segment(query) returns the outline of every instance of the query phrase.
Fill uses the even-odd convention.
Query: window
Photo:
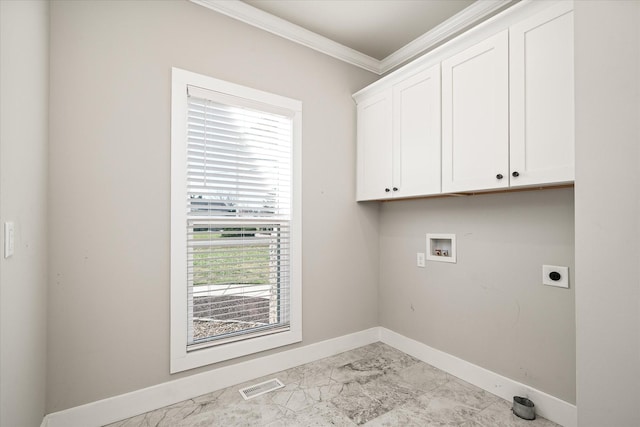
[[[301,102],[174,68],[172,73],[171,244],[171,373],[301,341],[300,206]]]

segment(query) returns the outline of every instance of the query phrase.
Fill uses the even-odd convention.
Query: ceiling
[[[519,0],[296,0],[189,0],[195,3],[359,67],[378,74],[383,74],[439,45],[452,37],[508,7]]]
[[[304,0],[243,0],[248,4],[283,19],[379,60],[382,60],[415,39],[451,17],[473,3],[474,0]]]

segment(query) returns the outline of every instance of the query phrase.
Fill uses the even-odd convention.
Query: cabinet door
[[[454,192],[503,188],[509,185],[509,163],[508,58],[508,31],[506,30],[442,62],[442,133],[443,137],[442,146],[442,192]]]
[[[511,186],[519,186],[574,181],[574,81],[573,52],[573,15],[571,3],[567,2],[550,8],[512,27],[510,33],[511,101],[511,174]]]
[[[417,74],[394,86],[393,95],[393,188],[398,190],[392,192],[394,197],[404,197],[434,194],[440,193],[441,168],[440,65],[437,65]]]
[[[389,198],[391,197],[392,177],[392,155],[391,100],[392,90],[388,89],[358,104],[357,109],[357,201]]]

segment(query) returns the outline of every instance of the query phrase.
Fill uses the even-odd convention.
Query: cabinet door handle
[[[389,188],[385,188],[385,192],[390,192],[390,189]]]
[[[398,189],[397,187],[393,187],[393,190],[394,192],[399,190]]]
[[[503,179],[503,175],[502,174],[498,174],[497,173],[496,178],[499,180]]]
[[[513,178],[514,177],[518,177],[520,175],[519,172],[515,171],[512,173]]]

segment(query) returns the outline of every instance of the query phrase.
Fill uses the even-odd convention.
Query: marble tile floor
[[[533,421],[522,420],[511,413],[511,403],[450,375],[382,343],[378,342],[327,358],[211,393],[112,424],[107,427],[158,427],[263,426],[267,427],[352,426],[403,426],[518,427],[549,427],[558,425],[540,417]],[[245,401],[237,391],[242,387],[262,382],[275,377],[285,384],[284,388]]]

